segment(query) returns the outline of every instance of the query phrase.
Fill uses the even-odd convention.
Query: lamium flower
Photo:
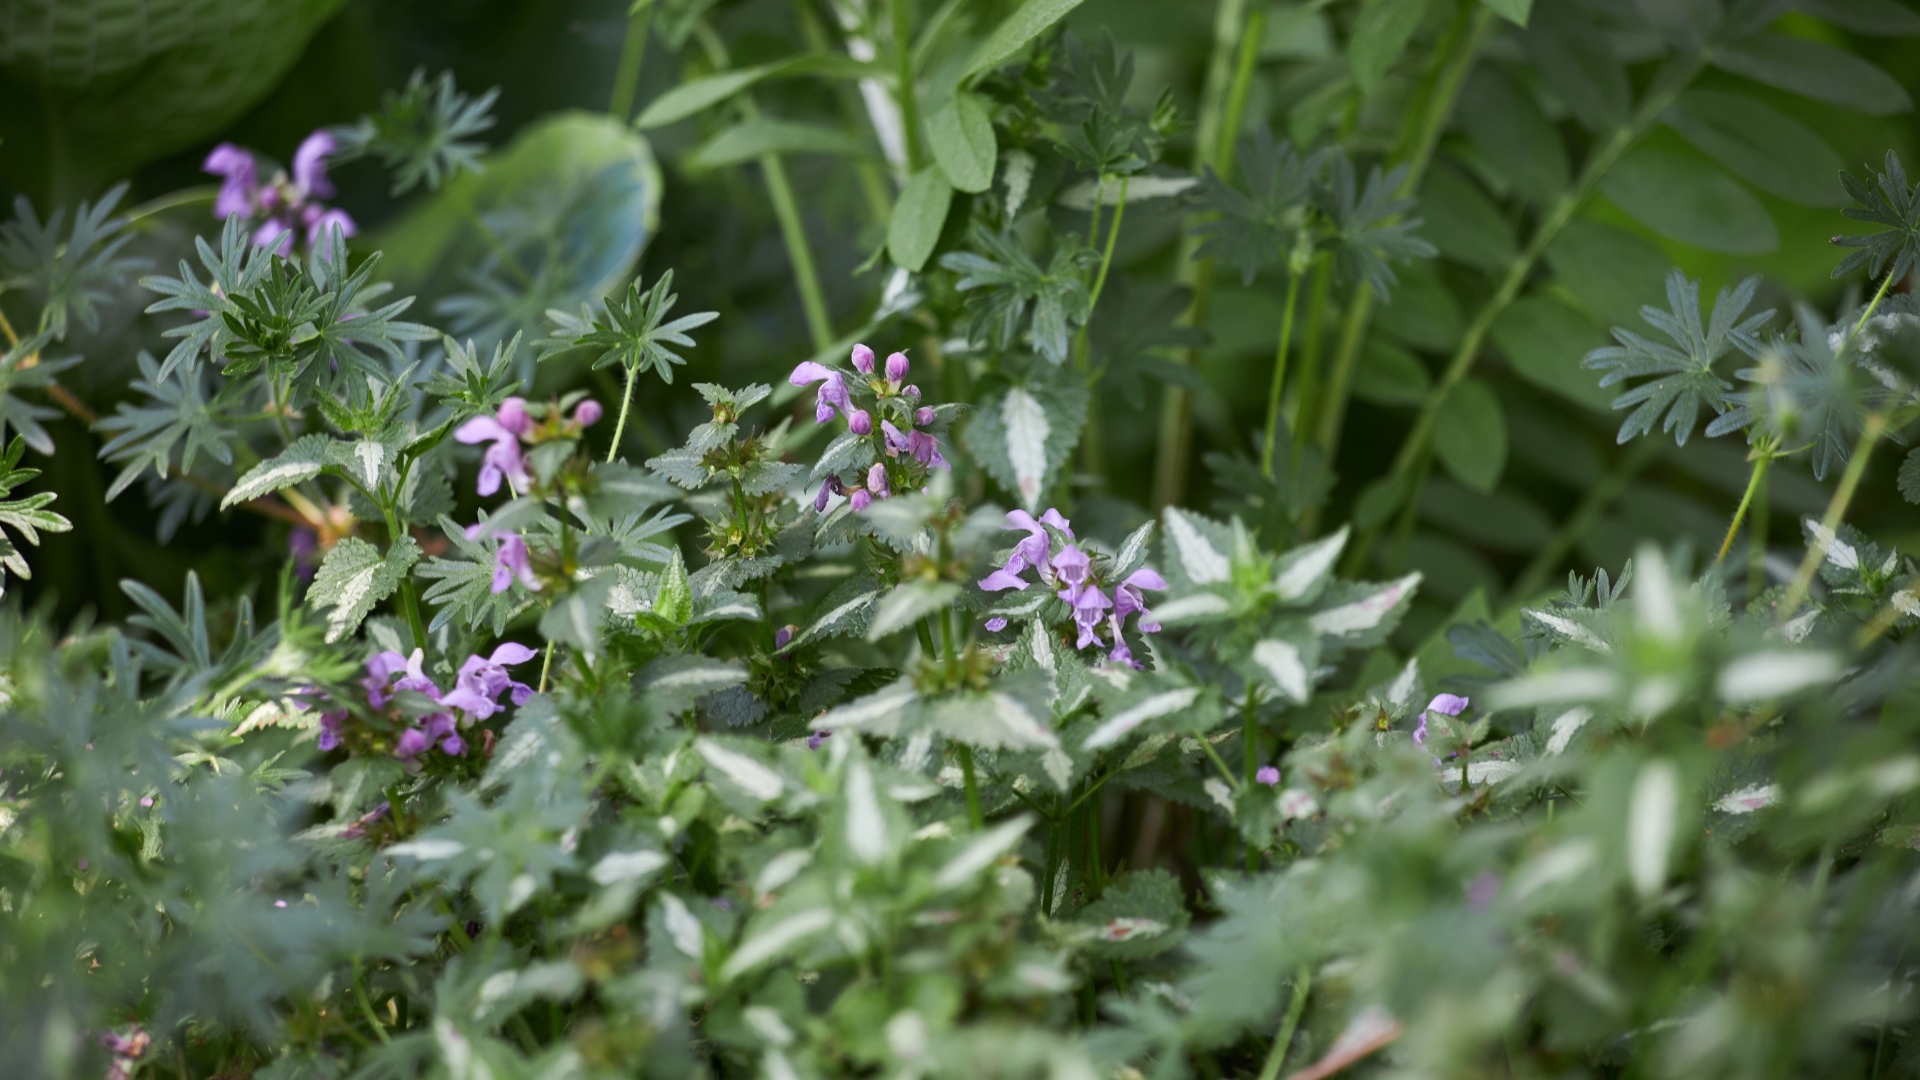
[[[863,375],[872,375],[875,370],[875,354],[871,348],[863,344],[856,344],[853,348],[851,354],[851,362],[853,367]]]
[[[518,643],[506,642],[497,647],[489,657],[470,655],[462,665],[457,676],[455,688],[440,699],[442,704],[459,710],[476,720],[488,719],[503,707],[496,702],[502,693],[510,693],[510,699],[515,706],[526,704],[535,691],[529,685],[513,680],[506,668],[527,662],[539,654],[534,650]]]
[[[218,144],[203,162],[203,171],[223,178],[214,206],[214,216],[224,219],[239,215],[249,219],[263,218],[251,238],[257,246],[273,248],[281,256],[290,256],[293,239],[302,232],[309,248],[317,248],[329,230],[338,230],[342,236],[356,235],[355,222],[345,211],[324,205],[323,200],[333,197],[334,188],[327,176],[328,160],[338,149],[334,136],[323,129],[311,133],[295,151],[290,173],[281,171],[262,184],[257,158],[231,143]]]
[[[600,403],[596,400],[590,398],[581,401],[575,407],[572,420],[575,427],[583,429],[594,425],[604,415],[604,410]]]
[[[1281,775],[1276,766],[1263,766],[1256,771],[1255,781],[1260,784],[1268,786],[1276,786],[1280,783]]]
[[[1010,588],[1024,591],[1029,583],[1020,576],[1028,567],[1040,567],[1047,563],[1050,544],[1048,533],[1042,525],[1052,525],[1069,537],[1073,535],[1069,522],[1055,509],[1048,509],[1037,522],[1027,511],[1016,509],[1008,513],[1006,529],[1024,529],[1029,535],[1017,543],[1004,566],[978,583],[984,591],[1003,591]]]
[[[806,361],[796,366],[789,378],[790,385],[805,386],[818,382],[822,384],[817,392],[816,401],[816,422],[823,423],[832,418],[837,411],[845,415],[853,412],[843,374],[813,361]]]
[[[864,511],[873,501],[872,493],[863,488],[853,490],[849,498],[851,509],[855,512]]]
[[[526,411],[524,399],[514,397],[503,402],[494,417],[476,416],[461,425],[454,434],[457,441],[469,445],[487,443],[477,484],[477,494],[489,496],[497,492],[503,479],[512,484],[515,492],[531,487],[531,478],[526,469],[520,450],[521,439],[531,428],[531,420]]]
[[[411,691],[423,694],[437,702],[441,696],[440,688],[423,672],[424,650],[418,647],[408,656],[392,651],[383,651],[370,658],[366,663],[368,674],[361,682],[367,691],[369,703],[375,708],[384,708],[397,692]]]
[[[814,505],[816,512],[824,512],[831,495],[841,495],[845,493],[845,486],[837,475],[829,475],[822,484],[815,498]]]
[[[1142,632],[1158,632],[1161,627],[1146,606],[1143,590],[1165,591],[1169,585],[1153,570],[1144,567],[1127,576],[1115,589],[1115,620],[1124,620],[1128,614],[1139,613],[1138,626]]]
[[[1435,696],[1421,713],[1412,738],[1415,745],[1423,745],[1427,737],[1427,720],[1429,712],[1437,712],[1450,716],[1458,716],[1471,705],[1468,698],[1446,693],[1442,693]]]
[[[495,534],[499,541],[495,554],[496,563],[489,590],[497,594],[508,590],[515,578],[530,591],[540,591],[542,587],[531,566],[529,553],[525,540],[517,533],[503,531]],[[479,539],[486,527],[484,523],[476,523],[465,530],[466,539]]]
[[[995,616],[986,620],[984,626],[990,632],[997,633],[1004,630],[1008,624],[1007,618]]]
[[[895,383],[901,382],[909,372],[910,364],[906,355],[902,352],[893,352],[887,358],[885,364],[886,378]]]
[[[1166,589],[1166,582],[1154,571],[1141,567],[1117,583],[1104,580],[1092,557],[1073,542],[1052,553],[1048,525],[1070,539],[1074,535],[1068,520],[1051,508],[1037,520],[1023,509],[1008,512],[1006,529],[1026,531],[1028,535],[1013,546],[1005,564],[977,583],[983,591],[1025,590],[1031,582],[1023,574],[1034,569],[1042,583],[1070,607],[1077,632],[1076,648],[1107,644],[1099,629],[1104,621],[1113,638],[1109,659],[1116,663],[1140,668],[1126,642],[1122,628],[1128,615],[1138,616],[1136,627],[1142,633],[1156,632],[1161,628],[1146,607],[1144,591]],[[997,616],[988,620],[985,627],[994,633],[1004,629],[1008,620]]]
[[[875,462],[868,471],[867,478],[867,489],[872,492],[874,498],[887,498],[891,495],[886,467],[883,462]]]
[[[871,415],[865,410],[855,409],[847,416],[849,428],[856,435],[865,436],[871,434],[873,427]]]

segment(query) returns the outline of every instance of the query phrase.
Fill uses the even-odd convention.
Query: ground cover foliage
[[[1920,1074],[1912,979],[1920,954],[1920,569],[1913,564],[1920,408],[1920,190],[1904,171],[1920,14],[1894,0],[1399,0],[1171,5],[1124,0],[655,0],[631,5],[126,5],[23,5],[0,23],[0,122],[0,175],[18,194],[0,255],[0,1054],[9,1076],[145,1078],[1053,1077],[1904,1076]]]

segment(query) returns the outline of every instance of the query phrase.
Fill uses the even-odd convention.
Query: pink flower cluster
[[[838,414],[844,416],[852,433],[865,438],[875,432],[873,413],[854,402],[854,391],[873,394],[875,408],[897,413],[906,429],[883,417],[879,423],[885,457],[901,463],[910,460],[923,469],[950,467],[940,452],[936,437],[924,429],[936,421],[935,409],[919,405],[920,388],[905,382],[911,363],[902,351],[889,354],[882,368],[877,368],[874,351],[863,343],[852,348],[851,363],[861,379],[851,388],[844,373],[812,361],[800,363],[789,376],[791,385],[804,386],[820,383],[815,402],[816,422],[824,423]],[[838,476],[829,476],[815,497],[815,511],[824,511],[831,495],[845,495],[857,513],[876,500],[892,497],[894,475],[887,460],[876,461],[854,485],[848,485]]]
[[[525,464],[520,445],[538,442],[541,432],[530,415],[525,398],[511,397],[502,402],[494,416],[476,416],[461,425],[453,435],[458,442],[471,445],[486,443],[476,492],[484,497],[497,493],[504,479],[514,494],[532,489],[533,479]],[[537,591],[542,587],[533,573],[525,540],[517,533],[502,531],[494,534],[499,538],[491,592],[505,592],[516,578],[529,590]],[[604,410],[596,400],[586,399],[575,406],[571,419],[557,425],[556,434],[572,437],[601,418]],[[484,524],[475,524],[466,530],[467,539],[477,539],[486,532]]]
[[[977,584],[985,591],[1024,590],[1031,584],[1021,575],[1030,568],[1036,571],[1041,583],[1069,604],[1079,633],[1076,648],[1107,645],[1098,632],[1104,621],[1113,637],[1110,660],[1139,667],[1121,633],[1126,616],[1137,614],[1136,628],[1143,633],[1157,632],[1161,627],[1146,607],[1143,590],[1165,590],[1168,584],[1152,569],[1140,568],[1112,586],[1112,598],[1104,591],[1091,557],[1072,543],[1053,553],[1051,539],[1045,526],[1050,525],[1070,539],[1074,537],[1069,521],[1055,509],[1048,509],[1038,520],[1022,509],[1007,513],[1008,529],[1024,529],[1029,535],[1018,542],[1005,564]],[[997,617],[987,621],[987,629],[998,632],[1006,627],[1006,619]]]
[[[216,145],[203,164],[203,171],[224,178],[214,206],[214,215],[222,220],[239,214],[249,220],[265,218],[253,233],[254,244],[273,248],[277,254],[290,257],[296,234],[303,230],[308,248],[316,248],[328,228],[338,229],[343,236],[353,236],[358,229],[346,211],[324,205],[320,200],[332,197],[334,190],[326,175],[327,159],[338,149],[334,137],[323,129],[311,133],[295,151],[290,174],[278,170],[267,182],[261,182],[259,162],[253,155],[231,143]]]
[[[530,686],[513,680],[506,669],[532,659],[538,653],[525,646],[510,642],[498,646],[488,658],[470,654],[459,670],[453,690],[444,692],[423,672],[424,650],[417,648],[408,657],[392,651],[384,651],[367,660],[367,675],[361,680],[371,707],[382,710],[400,691],[418,692],[447,709],[422,717],[402,730],[392,752],[395,758],[410,764],[436,744],[442,752],[454,757],[465,755],[468,746],[460,732],[504,709],[498,698],[505,693],[514,705],[524,704],[534,693]],[[340,745],[342,728],[350,713],[338,709],[321,715],[319,749],[328,751]]]

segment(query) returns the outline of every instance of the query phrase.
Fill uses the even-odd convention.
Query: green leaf
[[[956,92],[947,105],[928,118],[929,143],[935,160],[955,189],[970,193],[984,192],[991,187],[998,153],[996,139],[987,105],[979,96],[965,92]]]
[[[1548,205],[1568,186],[1570,173],[1566,152],[1559,132],[1542,112],[1530,93],[1497,68],[1480,64],[1464,86],[1455,115],[1459,117],[1471,141],[1490,170],[1537,204]]]
[[[1545,258],[1562,284],[1606,325],[1637,323],[1642,306],[1661,302],[1662,286],[1671,264],[1661,249],[1639,236],[1616,227],[1590,222],[1576,221],[1568,224],[1548,247]]]
[[[1507,489],[1478,492],[1437,477],[1422,490],[1419,500],[1421,518],[1444,526],[1476,545],[1498,551],[1525,553],[1535,551],[1550,540],[1554,527],[1553,519],[1534,503]]]
[[[1535,73],[1589,131],[1599,134],[1610,131],[1627,119],[1633,96],[1624,65],[1615,53],[1607,33],[1579,14],[1575,5],[1556,4],[1542,10],[1542,17],[1521,40]]]
[[[1707,250],[1739,255],[1758,255],[1778,249],[1779,235],[1770,216],[1759,200],[1725,174],[1679,156],[1641,149],[1622,159],[1599,183],[1603,192],[1636,220],[1664,236]]]
[[[746,88],[768,79],[813,75],[842,78],[871,77],[882,73],[876,66],[837,54],[804,54],[780,62],[727,71],[681,83],[653,100],[634,122],[634,127],[643,131],[673,123],[727,100]]]
[[[1649,305],[1641,311],[1642,319],[1672,341],[1672,345],[1654,341],[1620,327],[1612,332],[1619,345],[1594,351],[1582,361],[1587,368],[1607,371],[1599,386],[1610,387],[1637,376],[1654,375],[1659,377],[1631,388],[1613,401],[1614,410],[1638,406],[1623,422],[1616,440],[1622,443],[1637,435],[1648,433],[1664,413],[1663,430],[1673,431],[1677,445],[1684,445],[1704,404],[1723,416],[1707,429],[1709,437],[1721,434],[1720,423],[1743,423],[1744,410],[1732,410],[1731,384],[1713,370],[1716,362],[1734,350],[1756,359],[1762,350],[1758,334],[1774,313],[1769,309],[1737,322],[1751,303],[1760,280],[1757,275],[1718,293],[1710,323],[1703,325],[1699,302],[1699,285],[1674,268],[1667,277],[1667,311]]]
[[[1425,366],[1414,354],[1384,338],[1372,338],[1368,342],[1354,375],[1353,394],[1362,400],[1381,405],[1400,406],[1417,404],[1424,400],[1431,385],[1431,377]]]
[[[961,83],[967,83],[999,67],[1079,5],[1083,0],[1027,0],[1022,6],[995,28],[991,35],[977,47],[959,77]]]
[[[1354,79],[1364,95],[1371,96],[1395,62],[1405,50],[1425,11],[1427,0],[1373,0],[1355,19],[1349,41],[1347,53]]]
[[[1718,49],[1710,55],[1714,65],[1774,87],[1873,115],[1888,115],[1909,110],[1913,102],[1905,89],[1882,69],[1840,48],[1803,38],[1764,33]]]
[[[297,439],[280,454],[261,462],[243,475],[223,498],[219,508],[223,510],[237,503],[252,500],[277,490],[304,482],[318,475],[323,469],[333,463],[335,440],[326,435],[310,434]]]
[[[866,634],[867,641],[875,641],[911,625],[926,616],[949,608],[959,596],[959,586],[949,582],[932,582],[917,580],[903,583],[879,600]]]
[[[1816,132],[1783,113],[1744,95],[1696,89],[1684,96],[1661,118],[1692,144],[1750,184],[1782,198],[1808,206],[1837,206],[1845,202],[1845,193],[1836,180],[1843,167],[1840,158]]]
[[[1897,481],[1898,490],[1904,499],[1910,503],[1920,504],[1920,448],[1916,448],[1907,454],[1898,472]]]
[[[1109,884],[1099,899],[1075,914],[1075,922],[1092,926],[1096,935],[1088,950],[1092,955],[1122,960],[1151,958],[1180,944],[1191,921],[1179,880],[1165,870],[1153,870],[1127,872]]]
[[[1003,395],[985,402],[962,433],[963,444],[994,480],[1015,496],[1029,512],[1038,512],[1057,470],[1068,460],[1086,422],[1090,400],[1084,381],[1068,370],[1039,367],[1023,382],[1007,389]]]
[[[1521,27],[1526,27],[1530,16],[1533,0],[1481,0],[1485,5],[1500,16]]]
[[[572,589],[552,604],[540,619],[539,630],[548,641],[569,645],[588,653],[598,653],[604,612],[608,598],[617,580],[617,575],[610,571],[603,571],[592,578],[576,583]]]
[[[1489,493],[1497,486],[1506,464],[1508,445],[1505,417],[1498,399],[1487,382],[1470,376],[1454,386],[1439,409],[1434,428],[1434,446],[1436,454],[1449,473],[1473,490]]]
[[[355,631],[375,605],[395,591],[422,553],[412,537],[402,536],[384,555],[373,545],[354,537],[342,538],[328,553],[306,594],[307,602],[321,608],[330,608],[326,641],[334,642]]]
[[[1606,331],[1584,314],[1552,296],[1536,295],[1519,300],[1500,315],[1488,332],[1493,344],[1520,377],[1568,400],[1603,413],[1609,410],[1612,395],[1600,387],[1580,362],[1594,350],[1607,345]]]
[[[1512,223],[1477,183],[1445,164],[1436,164],[1426,178],[1420,193],[1420,207],[1424,220],[1420,235],[1434,245],[1443,256],[1461,264],[1490,271],[1502,271],[1519,254]]]
[[[1920,34],[1920,16],[1894,0],[1795,0],[1794,6],[1801,11],[1859,33],[1882,36],[1910,36]]]
[[[901,191],[888,224],[887,245],[889,255],[895,264],[914,272],[920,271],[932,253],[944,225],[954,190],[937,166],[929,166],[911,177]]]
[[[684,159],[684,164],[691,169],[715,169],[757,159],[766,154],[822,153],[853,157],[865,156],[869,150],[862,142],[839,129],[819,124],[760,117],[728,127],[703,144]]]

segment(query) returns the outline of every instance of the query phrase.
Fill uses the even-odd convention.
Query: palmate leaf
[[[126,220],[110,216],[129,187],[122,182],[93,203],[82,202],[74,213],[71,228],[62,236],[65,212],[57,209],[42,223],[25,195],[16,198],[14,218],[0,226],[0,292],[20,290],[37,297],[42,308],[41,325],[57,339],[64,338],[71,317],[92,330],[99,326],[97,307],[129,272],[144,265],[146,260],[118,255],[133,234],[121,231]]]
[[[157,384],[182,367],[193,373],[203,352],[217,364],[224,364],[228,347],[236,340],[225,316],[237,310],[229,299],[250,292],[265,276],[274,258],[269,249],[253,245],[240,215],[230,216],[223,228],[218,253],[201,237],[195,237],[196,252],[209,277],[204,285],[185,259],[179,263],[179,278],[156,275],[140,279],[140,286],[164,296],[144,309],[149,314],[185,310],[193,315],[192,322],[163,331],[162,337],[182,339],[169,352],[152,381]]]
[[[1004,351],[1015,343],[1030,304],[1032,308],[1030,331],[1034,350],[1056,365],[1066,360],[1072,328],[1087,321],[1089,296],[1082,272],[1096,257],[1072,235],[1062,235],[1045,271],[1026,251],[1017,238],[976,226],[969,240],[974,250],[943,255],[939,265],[962,276],[954,287],[970,294],[967,305],[973,313],[967,336],[975,345]]]
[[[1331,253],[1336,278],[1342,282],[1365,280],[1385,303],[1396,280],[1389,263],[1436,256],[1438,249],[1413,234],[1422,220],[1403,216],[1415,207],[1414,200],[1392,197],[1407,172],[1404,164],[1385,174],[1377,167],[1371,171],[1363,188],[1358,188],[1353,165],[1343,152],[1334,150],[1324,176],[1313,184],[1314,200],[1321,214],[1332,224]]]
[[[79,357],[50,360],[42,355],[42,350],[52,339],[51,329],[25,337],[0,354],[0,441],[4,441],[9,426],[25,437],[28,444],[39,454],[53,454],[54,442],[40,422],[59,416],[58,411],[20,396],[22,390],[45,390],[57,373],[78,363]]]
[[[1858,205],[1841,210],[1850,219],[1887,226],[1887,231],[1859,236],[1836,236],[1831,242],[1838,246],[1858,249],[1844,258],[1831,273],[1836,279],[1865,266],[1872,277],[1879,278],[1885,268],[1889,280],[1902,280],[1920,258],[1920,186],[1910,186],[1899,156],[1890,149],[1885,156],[1885,171],[1873,175],[1871,184],[1843,172],[1840,179],[1845,189]]]
[[[364,116],[357,124],[335,131],[341,149],[335,160],[342,161],[364,154],[377,155],[394,175],[391,195],[401,195],[424,182],[429,190],[438,190],[443,180],[461,171],[482,171],[478,156],[486,146],[467,138],[491,128],[496,120],[489,112],[500,91],[497,87],[473,97],[457,90],[451,71],[428,83],[423,69],[415,69],[403,91],[384,93],[380,112]]]
[[[1599,385],[1605,388],[1639,376],[1659,376],[1620,395],[1612,402],[1615,409],[1634,407],[1617,434],[1618,443],[1649,432],[1664,413],[1663,431],[1673,432],[1677,444],[1684,445],[1696,425],[1700,408],[1707,405],[1717,414],[1728,414],[1739,403],[1729,394],[1734,385],[1714,372],[1713,365],[1735,348],[1751,358],[1759,355],[1761,344],[1756,334],[1775,313],[1769,309],[1739,321],[1752,300],[1761,278],[1754,276],[1718,293],[1710,323],[1703,331],[1699,301],[1699,286],[1675,268],[1667,281],[1668,312],[1650,306],[1642,307],[1641,318],[1674,342],[1672,346],[1656,342],[1620,327],[1612,332],[1619,345],[1595,350],[1583,358],[1583,367],[1606,371]],[[1707,429],[1710,437],[1733,429],[1724,415]]]
[[[503,634],[508,620],[531,595],[515,577],[507,590],[497,593],[490,590],[497,558],[486,540],[467,540],[464,529],[444,514],[438,521],[442,530],[461,558],[429,557],[418,569],[418,577],[434,582],[423,594],[424,602],[439,607],[428,628],[435,632],[457,620],[469,631],[489,625],[495,637]]]
[[[690,347],[695,343],[685,332],[719,318],[718,311],[692,313],[666,323],[662,321],[678,299],[672,291],[673,270],[666,270],[650,288],[643,289],[637,276],[629,286],[625,300],[610,298],[604,304],[605,319],[597,318],[584,303],[578,316],[553,309],[546,314],[557,326],[543,359],[577,347],[601,350],[592,365],[595,369],[619,362],[631,374],[650,369],[669,385],[673,381],[672,366],[686,362],[671,346]]]
[[[143,351],[137,359],[143,378],[133,381],[132,388],[147,395],[152,404],[140,406],[122,402],[114,416],[101,419],[95,428],[116,434],[100,450],[100,458],[125,465],[108,488],[106,497],[110,500],[126,489],[149,465],[160,478],[175,472],[174,447],[182,447],[177,472],[191,472],[196,456],[203,451],[224,464],[232,464],[231,442],[236,438],[232,429],[224,426],[220,406],[226,390],[209,402],[202,390],[202,377],[195,369],[170,382],[165,381],[164,369]]]
[[[1817,312],[1804,307],[1797,310],[1798,340],[1779,338],[1768,343],[1757,367],[1740,370],[1739,376],[1751,383],[1745,401],[1714,424],[1730,431],[1736,420],[1743,424],[1757,420],[1778,435],[1787,446],[1811,442],[1810,463],[1817,479],[1823,479],[1835,465],[1846,463],[1867,411],[1887,390],[1860,365],[1861,337],[1827,325]],[[1719,433],[1710,426],[1709,435]]]
[[[1199,225],[1192,232],[1204,239],[1197,253],[1238,266],[1244,283],[1250,285],[1260,270],[1285,263],[1305,222],[1304,212],[1312,195],[1313,184],[1325,168],[1330,152],[1325,149],[1303,157],[1288,140],[1275,141],[1264,127],[1239,149],[1240,170],[1248,189],[1243,193],[1207,167],[1207,181],[1195,209],[1220,215]]]

